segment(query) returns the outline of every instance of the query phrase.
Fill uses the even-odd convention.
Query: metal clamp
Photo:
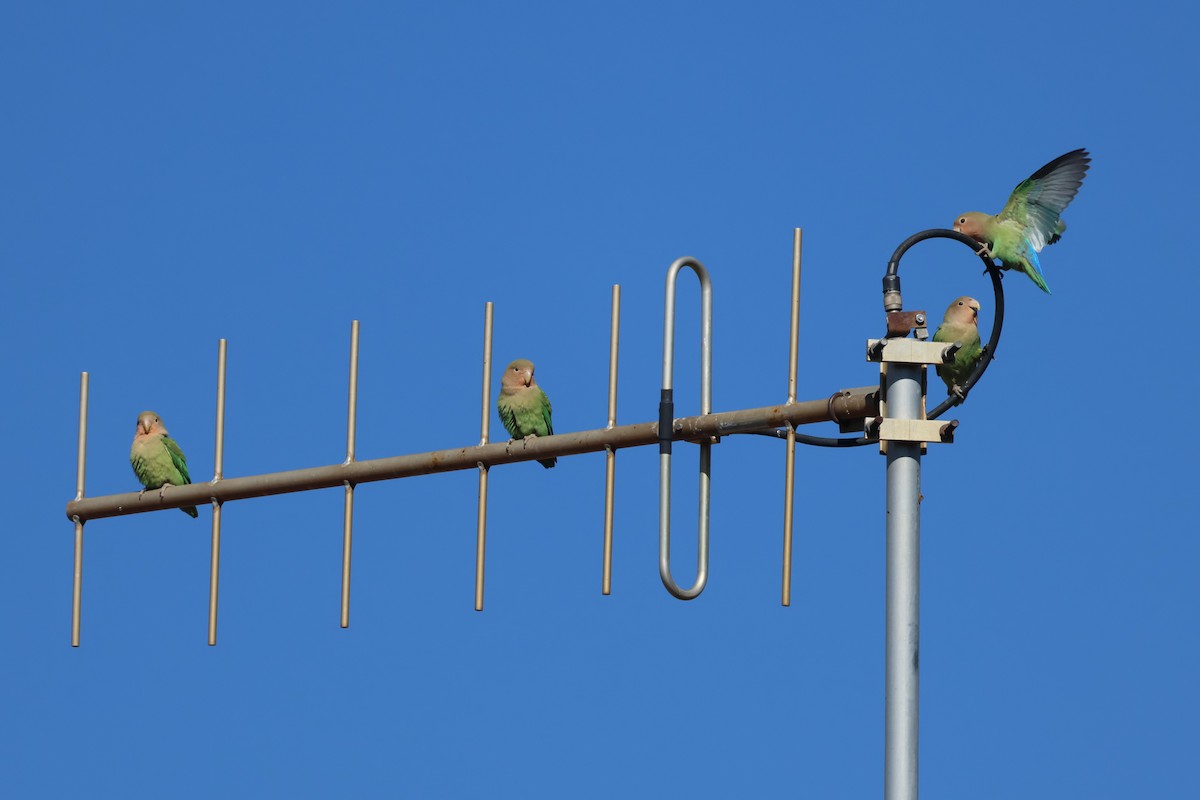
[[[696,258],[684,257],[675,261],[667,271],[666,288],[662,387],[659,411],[658,436],[660,453],[659,572],[664,585],[674,597],[684,600],[694,599],[704,590],[707,581],[710,519],[711,441],[700,442],[697,576],[694,583],[689,589],[681,589],[672,578],[670,566],[670,522],[671,460],[674,416],[673,385],[675,296],[678,273],[685,267],[692,269],[699,279],[701,291],[701,415],[711,414],[712,288],[707,269]]]
[[[954,354],[962,345],[958,343],[949,344],[906,338],[867,339],[866,359],[873,362],[921,365],[939,365],[951,362]]]
[[[959,426],[958,420],[944,422],[938,420],[901,419],[882,417],[869,417],[864,420],[865,435],[869,440],[883,442],[925,443],[930,442],[954,443],[954,430]]]

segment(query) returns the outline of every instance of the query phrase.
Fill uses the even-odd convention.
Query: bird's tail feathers
[[[1025,254],[1025,272],[1042,291],[1048,294],[1052,294],[1047,284],[1040,266],[1040,260],[1036,251],[1031,246],[1027,246]]]

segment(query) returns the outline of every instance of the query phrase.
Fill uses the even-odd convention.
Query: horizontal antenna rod
[[[348,481],[354,484],[460,470],[555,457],[615,449],[659,444],[657,421],[505,442],[258,475],[223,479],[218,482],[169,487],[161,499],[158,492],[130,493],[74,499],[65,506],[68,519],[89,520],[195,505],[342,486]],[[685,441],[806,424],[835,420],[844,421],[878,415],[877,385],[840,391],[829,398],[673,419],[673,440]]]

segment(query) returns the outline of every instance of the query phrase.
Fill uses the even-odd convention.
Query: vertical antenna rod
[[[700,443],[697,575],[693,586],[685,590],[676,584],[670,571],[670,525],[671,457],[674,414],[673,391],[674,332],[676,285],[679,272],[685,267],[692,269],[698,277],[701,288],[701,416],[711,414],[712,286],[707,269],[696,259],[684,256],[673,263],[667,272],[664,323],[664,344],[662,386],[659,412],[658,433],[660,452],[659,553],[659,576],[670,594],[681,600],[692,600],[704,590],[708,575],[710,487],[712,437]]]
[[[606,457],[605,512],[604,523],[602,587],[602,595],[611,595],[612,534],[614,509],[615,449],[611,446],[606,446]],[[608,417],[606,429],[612,429],[616,424],[619,335],[620,307],[620,284],[614,284],[612,288],[612,300],[608,400]]]
[[[796,433],[795,426],[788,424],[787,431],[785,467],[784,530],[782,580],[782,605],[786,607],[791,603],[792,553],[794,498],[794,477]],[[799,322],[802,231],[798,226],[794,231],[792,266],[791,310],[789,342],[788,404],[794,404],[797,398],[798,346]]]
[[[208,646],[216,646],[221,525],[222,502],[213,498],[212,503],[212,528],[210,574],[210,588],[208,630]],[[226,362],[227,340],[223,338],[219,340],[216,413],[215,455],[214,460],[215,468],[212,484],[216,484],[223,479],[223,448],[224,430]]]
[[[341,593],[341,606],[340,627],[349,628],[349,618],[350,587],[354,485],[351,481],[344,481],[345,494],[344,503],[344,526]],[[351,329],[347,440],[347,455],[345,464],[353,463],[355,455],[359,335],[359,321],[353,319]]]
[[[78,647],[80,643],[83,542],[84,522],[74,516],[74,556],[71,643],[72,647]],[[79,428],[78,438],[76,500],[84,498],[89,378],[89,372],[81,372],[80,385]]]
[[[885,800],[916,800],[918,783],[919,641],[920,443],[889,441],[886,457],[886,653],[885,748]],[[886,375],[886,416],[898,419],[921,419],[921,378],[925,367],[900,363],[889,363]]]
[[[483,606],[486,530],[487,490],[488,467],[480,461],[478,465],[479,471],[477,541],[475,588],[475,611],[483,611]],[[485,320],[482,389],[481,438],[480,445],[487,445],[489,437],[490,415],[491,410],[490,393],[493,312],[493,303],[489,301],[485,306]]]

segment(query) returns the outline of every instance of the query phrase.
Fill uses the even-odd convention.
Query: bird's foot
[[[160,501],[165,499],[165,490],[173,485],[169,483],[164,483],[159,490],[159,495]]]
[[[956,396],[962,401],[965,401],[965,394],[962,387],[956,383],[951,389],[951,393]]]
[[[976,253],[978,255],[984,256],[990,259],[995,259],[987,243],[985,242],[980,244],[980,246]]]
[[[143,496],[146,492],[148,489],[144,487],[138,494],[139,502],[140,502]]]

